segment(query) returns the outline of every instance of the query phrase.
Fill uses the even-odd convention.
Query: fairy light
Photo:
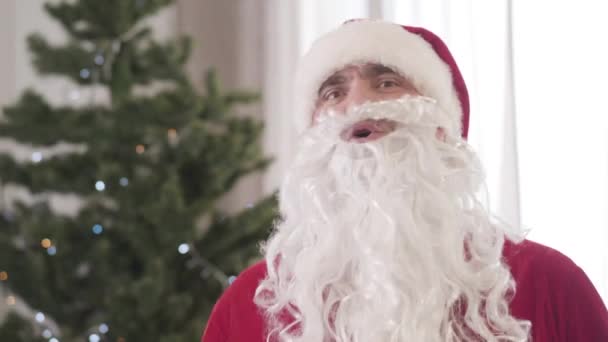
[[[177,130],[174,128],[169,128],[167,132],[169,140],[170,139],[175,139],[177,136]]]
[[[168,141],[171,145],[175,145],[177,143],[178,139],[177,130],[174,128],[170,128],[167,132]]]
[[[92,228],[92,232],[96,235],[100,235],[103,231],[104,230],[102,225],[98,224],[95,224]]]
[[[100,66],[104,64],[105,60],[104,56],[100,53],[95,56],[94,61],[96,65]]]
[[[185,254],[189,252],[190,248],[188,244],[184,243],[183,243],[178,246],[178,252],[181,254]]]
[[[8,273],[5,271],[0,271],[0,281],[7,281],[8,279]]]
[[[40,323],[44,322],[45,318],[45,315],[41,312],[37,312],[35,316],[35,320]]]
[[[33,163],[37,163],[41,162],[43,157],[41,152],[37,151],[36,151],[32,153],[31,158],[31,159]]]
[[[104,182],[100,180],[96,182],[95,185],[96,190],[100,192],[104,191],[106,187]]]
[[[91,74],[89,70],[90,69],[84,68],[80,70],[80,77],[84,79],[88,79],[89,78]]]
[[[124,187],[128,186],[129,182],[128,178],[125,177],[121,177],[119,181],[119,184],[123,187]]]
[[[45,238],[41,240],[41,246],[46,249],[47,249],[52,246],[52,243],[50,239],[46,238]]]
[[[101,324],[100,324],[98,329],[100,333],[105,334],[109,331],[109,328],[107,324],[103,323]]]
[[[139,154],[143,154],[145,151],[145,146],[141,144],[137,144],[139,145],[136,145],[136,153]]]

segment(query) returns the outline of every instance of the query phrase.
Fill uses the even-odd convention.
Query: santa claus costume
[[[469,119],[469,105],[466,85],[446,45],[431,31],[379,21],[358,20],[347,23],[317,40],[301,61],[295,85],[294,119],[300,130],[298,151],[281,187],[280,200],[281,219],[263,248],[264,259],[240,274],[216,303],[201,341],[205,342],[246,341],[366,342],[375,341],[485,341],[595,342],[608,341],[608,311],[585,273],[567,257],[553,249],[525,239],[523,232],[494,218],[478,195],[484,183],[482,166],[466,141]],[[349,110],[344,116],[328,112],[312,126],[311,122],[319,87],[329,76],[347,66],[371,63],[387,66],[412,82],[421,96],[405,96],[395,100],[366,103]],[[356,144],[344,140],[341,133],[363,120],[389,120],[396,129],[378,141]],[[436,127],[443,128],[445,139],[437,139]]]

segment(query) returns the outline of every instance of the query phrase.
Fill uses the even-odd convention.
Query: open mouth
[[[368,137],[372,134],[372,130],[367,128],[360,128],[362,129],[357,129],[357,130],[353,132],[352,136],[355,138],[364,138]]]
[[[361,143],[376,140],[388,134],[394,130],[396,125],[394,121],[383,119],[378,120],[368,119],[356,123],[344,130],[341,134],[342,139],[349,142]]]

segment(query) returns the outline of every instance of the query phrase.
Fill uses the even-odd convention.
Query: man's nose
[[[344,110],[347,112],[353,108],[362,104],[369,101],[374,101],[376,94],[368,83],[362,80],[358,81],[355,81],[351,87],[344,102],[345,106]]]

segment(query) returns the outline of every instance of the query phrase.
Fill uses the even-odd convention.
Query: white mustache
[[[435,100],[426,97],[405,95],[402,99],[367,103],[354,108],[345,114],[329,112],[322,115],[316,126],[312,127],[301,136],[298,152],[292,166],[300,176],[317,177],[322,171],[317,168],[321,165],[341,165],[336,159],[342,159],[345,166],[354,160],[361,161],[352,166],[366,168],[365,162],[371,160],[383,160],[382,165],[388,166],[398,162],[402,162],[406,155],[419,155],[434,152],[430,151],[409,151],[413,149],[420,149],[424,147],[416,143],[420,136],[432,137],[436,144],[437,159],[427,158],[410,163],[420,163],[419,167],[422,174],[433,183],[444,182],[447,187],[456,192],[459,182],[465,181],[463,172],[471,171],[465,170],[465,166],[472,166],[479,182],[483,180],[483,171],[480,164],[470,146],[458,135],[446,134],[444,142],[435,139],[436,129],[448,123],[447,115],[438,107]],[[390,134],[380,140],[359,144],[352,144],[341,137],[342,133],[357,123],[367,120],[382,120],[392,122],[396,126]],[[355,170],[344,170],[347,174],[362,172],[356,168]],[[480,185],[467,182],[466,186],[475,187]],[[463,149],[469,152],[462,155]]]

